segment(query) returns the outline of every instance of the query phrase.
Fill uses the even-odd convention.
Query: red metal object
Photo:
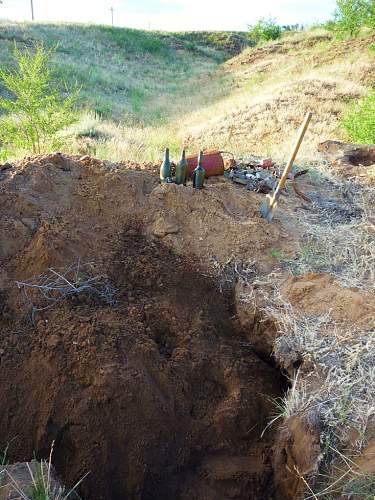
[[[203,161],[202,165],[205,170],[206,174],[205,175],[206,177],[224,175],[224,159],[219,151],[204,151]],[[191,177],[198,163],[198,155],[194,155],[186,158],[188,165],[188,176]]]
[[[273,160],[270,158],[265,158],[261,160],[260,165],[263,168],[271,168],[273,165]]]

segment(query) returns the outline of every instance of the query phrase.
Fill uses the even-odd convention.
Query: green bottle
[[[171,166],[169,156],[169,150],[170,149],[166,148],[163,162],[160,168],[160,181],[163,183],[167,183],[171,181]]]
[[[175,182],[177,184],[182,184],[186,185],[187,178],[188,174],[188,164],[185,155],[185,150],[183,150],[182,153],[181,158],[177,166],[176,165]]]
[[[205,174],[205,170],[202,165],[203,159],[203,153],[202,151],[199,153],[198,164],[193,174],[193,187],[196,189],[202,189],[204,185]]]

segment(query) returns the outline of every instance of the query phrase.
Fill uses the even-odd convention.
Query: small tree
[[[277,23],[275,19],[271,18],[262,18],[254,25],[249,27],[249,37],[256,42],[268,41],[277,39],[281,37],[282,32],[282,28]]]
[[[74,107],[77,95],[76,91],[70,94],[65,91],[66,95],[62,99],[60,90],[53,84],[50,66],[51,57],[53,52],[45,49],[42,45],[37,45],[33,51],[26,49],[22,51],[15,47],[13,53],[17,66],[13,69],[0,69],[0,82],[9,94],[9,98],[0,96],[0,109],[5,113],[0,119],[0,144],[8,154],[17,150],[30,151],[35,154],[51,148],[56,149],[61,145],[61,141],[57,138],[57,133],[66,126],[76,121],[77,117]]]
[[[333,21],[326,26],[340,37],[348,36],[355,37],[360,33],[362,27],[367,26],[371,28],[375,28],[375,4],[374,0],[337,0],[337,7]]]

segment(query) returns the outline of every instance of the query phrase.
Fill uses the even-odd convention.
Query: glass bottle
[[[187,178],[188,174],[188,165],[185,154],[185,150],[183,150],[182,153],[180,160],[176,167],[176,169],[175,180],[176,184],[182,184],[186,185]]]
[[[203,153],[202,151],[199,153],[198,164],[193,174],[193,187],[196,189],[201,189],[204,187],[205,171],[205,170],[202,164],[203,160]]]
[[[169,155],[169,150],[170,149],[166,148],[163,162],[160,168],[160,180],[163,184],[164,183],[170,182],[171,176],[171,165]]]

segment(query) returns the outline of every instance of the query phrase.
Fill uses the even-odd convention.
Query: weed
[[[266,430],[277,421],[280,420],[286,421],[293,416],[300,414],[307,410],[310,400],[307,394],[305,382],[299,380],[299,372],[298,370],[293,378],[291,386],[283,397],[279,397],[271,400],[275,410],[271,414],[271,419],[261,435],[263,436]]]
[[[4,449],[0,452],[0,466],[6,466],[8,463],[8,452],[11,442],[12,441],[8,442]]]
[[[34,461],[27,463],[28,472],[30,473],[31,485],[30,492],[25,490],[23,486],[19,484],[9,471],[6,468],[5,471],[9,478],[14,491],[17,493],[22,500],[68,500],[87,476],[89,473],[85,474],[67,493],[61,486],[56,485],[52,478],[52,458],[54,443],[52,443],[50,454],[48,462],[43,459],[39,464]]]
[[[154,33],[132,29],[125,29],[114,27],[109,27],[103,26],[99,28],[102,33],[119,47],[119,48],[127,50],[129,52],[144,52],[153,54],[158,53],[165,53],[167,56],[169,52],[167,46],[161,37]]]
[[[350,498],[356,497],[365,500],[374,500],[375,484],[375,474],[365,473],[354,477],[350,478],[347,483],[343,487],[343,491],[344,495]]]

